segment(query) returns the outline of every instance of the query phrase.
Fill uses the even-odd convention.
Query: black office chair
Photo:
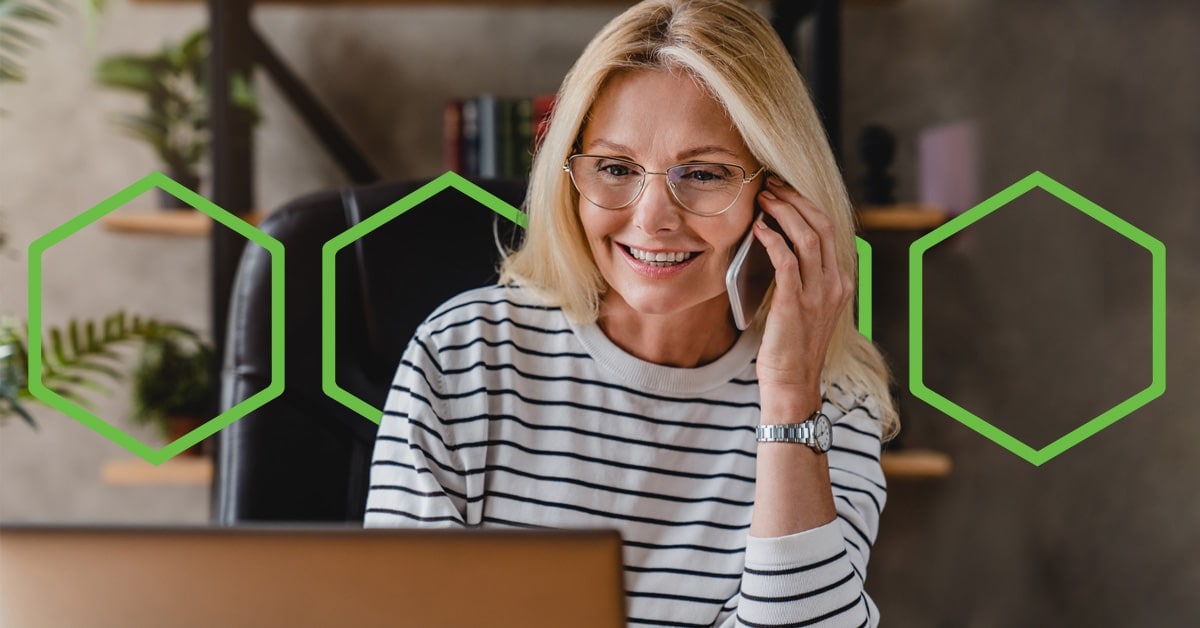
[[[217,440],[213,507],[217,521],[224,525],[255,521],[362,522],[377,425],[321,392],[321,247],[325,242],[418,188],[427,180],[378,184],[318,193],[292,201],[270,215],[259,228],[284,244],[286,257],[285,300],[285,388],[282,395],[221,431]],[[416,326],[441,302],[464,290],[493,283],[499,258],[496,241],[512,244],[519,228],[451,187],[342,250],[337,259],[337,382],[342,388],[381,409],[400,357]],[[246,246],[231,298],[221,398],[222,411],[263,389],[270,380],[270,255],[258,246]],[[497,180],[478,182],[483,188],[517,207],[526,192],[523,182]]]

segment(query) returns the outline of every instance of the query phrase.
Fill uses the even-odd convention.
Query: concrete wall
[[[892,127],[900,140],[895,172],[901,200],[916,197],[916,134],[928,126],[968,118],[979,128],[982,196],[1039,169],[1167,244],[1168,389],[1165,395],[1047,464],[1035,468],[906,393],[901,396],[905,446],[939,448],[955,457],[955,474],[938,481],[894,481],[871,567],[869,586],[891,626],[1179,626],[1200,623],[1200,606],[1190,593],[1200,587],[1200,505],[1194,480],[1200,470],[1200,391],[1193,385],[1200,363],[1200,99],[1194,59],[1200,58],[1200,9],[1189,3],[906,0],[889,3],[851,3],[844,13],[844,138],[848,148],[861,125],[874,121]],[[927,381],[957,402],[1038,447],[1150,383],[1149,256],[1044,196],[1032,195],[934,250],[927,260]],[[256,23],[388,177],[433,175],[440,171],[440,109],[445,100],[484,92],[523,94],[552,90],[587,40],[616,10],[543,8],[503,11],[473,8],[300,9],[268,6],[256,10]],[[0,208],[16,249],[157,167],[150,152],[113,131],[106,118],[135,104],[91,87],[88,70],[99,56],[118,50],[149,50],[203,22],[201,7],[116,4],[101,21],[91,48],[77,17],[47,33],[48,46],[30,56],[30,81],[0,93]],[[0,428],[0,520],[137,521],[203,522],[208,516],[207,488],[105,486],[98,477],[104,462],[130,455],[67,417],[41,409],[37,433],[13,422]],[[207,327],[207,247],[203,241],[125,236],[89,228],[47,258],[46,319],[59,324],[72,315],[99,316],[120,306]],[[267,120],[257,137],[259,205],[268,209],[293,196],[343,183],[341,175],[268,84],[260,80]],[[910,236],[870,234],[876,249],[876,333],[906,390],[905,252]],[[25,312],[26,266],[12,253],[0,256],[0,312]],[[101,406],[101,416],[122,417],[127,410],[119,395]],[[862,170],[851,153],[845,167],[852,181]]]
[[[979,128],[980,187],[986,197],[1038,169],[1165,243],[1167,254],[1167,391],[1163,396],[1041,467],[1033,467],[908,394],[903,395],[904,443],[950,451],[957,465],[951,478],[929,482],[893,482],[870,577],[887,625],[951,627],[1050,626],[1182,626],[1200,623],[1200,606],[1193,593],[1200,585],[1200,502],[1194,480],[1200,472],[1197,375],[1200,365],[1200,82],[1193,60],[1200,58],[1200,6],[1174,2],[964,2],[911,0],[846,10],[845,115],[848,141],[863,123],[879,122],[897,131],[900,198],[915,198],[916,135],[921,128],[967,118]],[[1150,385],[1150,255],[1043,193],[1030,194],[930,252],[926,259],[925,328],[926,382],[966,408],[1038,448]],[[868,236],[876,245],[878,337],[892,356],[898,376],[907,375],[906,248],[912,238]],[[849,161],[852,180],[859,163]]]

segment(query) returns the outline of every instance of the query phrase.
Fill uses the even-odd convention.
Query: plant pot
[[[159,208],[169,210],[192,210],[193,208],[177,198],[169,192],[160,188],[156,188],[158,195]],[[193,175],[174,173],[167,173],[170,178],[192,191],[198,191],[200,184],[200,179],[198,175]]]
[[[166,429],[168,442],[174,442],[186,435],[203,424],[204,420],[199,418],[180,416],[173,416],[166,419]],[[204,443],[208,441],[201,441],[201,442],[183,451],[180,455],[189,456],[199,456],[203,455]]]

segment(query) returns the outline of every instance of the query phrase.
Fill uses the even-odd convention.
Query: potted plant
[[[27,379],[27,357],[24,345],[14,320],[6,317],[0,320],[0,424],[14,413],[36,429],[36,423],[21,402],[21,397],[28,396]]]
[[[145,319],[119,311],[98,320],[79,321],[72,319],[65,328],[52,326],[47,329],[42,351],[41,380],[46,388],[88,410],[94,409],[85,391],[111,394],[110,383],[125,380],[123,359],[115,350],[118,346],[161,335],[164,325],[152,319]],[[27,388],[28,356],[26,340],[29,331],[13,317],[0,317],[0,423],[15,414],[36,428],[36,423],[23,404],[36,399]]]
[[[150,145],[164,165],[167,175],[192,190],[197,190],[201,180],[201,166],[209,147],[207,76],[209,45],[207,28],[201,28],[185,36],[179,43],[167,42],[159,52],[152,54],[119,54],[103,58],[95,68],[95,80],[102,86],[144,96],[145,108],[141,113],[120,115],[114,122],[129,135]],[[260,119],[256,94],[247,79],[239,74],[231,77],[230,92],[234,105],[248,112],[256,123]],[[165,193],[162,199],[164,207],[177,207],[180,203]]]
[[[157,325],[146,334],[139,360],[133,372],[133,419],[136,424],[156,426],[169,443],[185,435],[215,415],[215,405],[217,388],[214,373],[214,350],[197,332],[179,325]],[[198,448],[194,447],[184,453],[199,454]]]

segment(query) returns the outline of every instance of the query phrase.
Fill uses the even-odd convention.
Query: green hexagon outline
[[[336,254],[345,247],[446,189],[454,188],[523,228],[527,226],[527,214],[452,171],[447,172],[393,203],[361,223],[350,228],[326,242],[322,248],[322,388],[325,394],[378,425],[382,417],[382,411],[341,387],[336,380]],[[859,256],[858,276],[859,291],[858,328],[865,337],[871,339],[871,309],[872,249],[869,243],[856,236],[856,250]]]
[[[157,465],[177,455],[280,395],[284,388],[284,280],[284,249],[281,243],[200,195],[159,172],[152,172],[136,182],[35,240],[28,248],[29,288],[28,380],[30,393],[44,403],[62,412],[150,463]],[[182,437],[157,449],[148,446],[71,401],[46,388],[42,380],[42,256],[50,248],[154,187],[161,188],[189,206],[205,214],[267,250],[272,259],[271,286],[272,319],[271,326],[272,352],[272,374],[270,383],[266,388],[228,409]]]
[[[1166,249],[1163,243],[1043,173],[1034,171],[983,202],[912,243],[909,250],[909,310],[910,390],[916,396],[1036,467],[1043,464],[1163,394],[1166,387]],[[1035,449],[927,387],[923,380],[923,255],[929,249],[1036,187],[1040,188],[1146,249],[1152,254],[1152,380],[1149,386],[1040,449]]]
[[[527,225],[527,217],[524,212],[454,172],[448,171],[328,241],[322,246],[322,389],[326,395],[378,425],[382,417],[382,411],[341,387],[336,380],[336,254],[343,248],[448,188],[454,188],[491,210],[523,228]]]
[[[855,242],[858,259],[858,287],[857,294],[858,298],[857,323],[858,331],[868,340],[872,340],[873,326],[873,293],[872,289],[873,273],[873,252],[871,244],[859,236],[855,236]]]

